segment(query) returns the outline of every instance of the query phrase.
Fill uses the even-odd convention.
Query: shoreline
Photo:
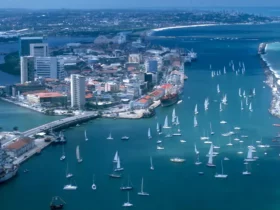
[[[273,70],[268,61],[264,58],[263,54],[265,54],[267,50],[268,44],[276,43],[278,42],[273,42],[271,43],[265,43],[265,45],[264,50],[262,54],[260,54],[261,64],[264,70],[264,72],[267,78],[266,77],[266,81],[264,81],[265,84],[271,88],[272,99],[270,104],[269,113],[273,116],[280,118],[280,93],[278,90],[278,89],[280,86],[280,76],[277,75],[275,71],[276,70]],[[263,44],[262,42],[259,47]]]

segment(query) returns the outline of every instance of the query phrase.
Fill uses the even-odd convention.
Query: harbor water
[[[181,104],[169,107],[159,107],[156,111],[156,116],[150,119],[128,120],[97,119],[86,124],[66,130],[65,135],[68,141],[65,146],[66,160],[61,162],[62,146],[51,146],[45,149],[40,156],[32,158],[22,165],[18,174],[13,180],[0,185],[0,196],[1,210],[30,209],[28,210],[48,209],[51,198],[57,195],[66,200],[65,210],[86,210],[95,209],[99,210],[122,209],[122,204],[127,201],[127,194],[119,190],[129,176],[134,187],[129,197],[134,209],[188,210],[221,210],[252,209],[259,210],[268,209],[275,210],[280,208],[280,185],[278,181],[280,174],[279,164],[280,160],[278,144],[271,141],[278,132],[272,123],[279,123],[279,119],[271,116],[268,112],[271,99],[271,90],[263,83],[265,77],[257,51],[260,42],[273,42],[280,38],[280,24],[262,25],[213,26],[209,27],[165,30],[155,33],[152,42],[166,46],[193,49],[198,53],[198,60],[190,66],[186,66],[186,74],[189,78],[185,83]],[[27,129],[53,119],[52,118],[12,105],[0,102],[0,126],[8,130],[17,125],[22,130]],[[156,122],[163,123],[167,114],[170,120],[173,107],[180,121],[181,137],[165,138],[156,134]],[[206,133],[210,133],[210,121],[215,134],[209,139],[221,147],[218,156],[214,158],[215,168],[206,167],[209,144],[204,144],[199,138]],[[241,172],[245,170],[244,160],[248,145],[256,145],[256,141],[262,139],[263,144],[270,144],[270,148],[257,148],[255,155],[260,158],[250,165],[251,176],[243,176]],[[110,179],[108,175],[113,171],[113,157],[117,150],[124,170],[122,179]],[[248,99],[252,104],[253,112],[249,111],[244,99],[240,98],[238,94],[239,87],[248,94],[255,87],[256,96]],[[65,177],[67,163],[69,171],[74,174],[72,182],[78,185],[77,191],[64,191],[62,187],[70,182]],[[246,69],[245,74],[236,75],[229,66],[231,59],[238,70],[240,62],[244,62]],[[228,174],[228,179],[214,179],[215,173],[221,173],[220,161],[225,157],[230,159],[223,162],[224,173]],[[204,163],[199,166],[195,165],[194,143],[200,152],[200,160]],[[151,196],[143,197],[138,196],[142,176],[144,180],[144,190]],[[194,108],[197,103],[199,113],[197,117],[199,127],[193,128]],[[219,102],[224,94],[227,94],[228,104],[223,106],[223,111],[219,112]],[[231,137],[224,137],[220,134],[232,131],[235,126],[243,128]],[[228,73],[211,78],[211,70],[223,71],[224,65]],[[78,164],[74,152],[78,144],[83,162]],[[186,159],[185,163],[173,163],[168,159],[178,157]],[[210,104],[208,112],[204,111],[203,102],[208,96]],[[156,143],[159,139],[163,141],[164,150],[156,150]],[[91,190],[93,174],[95,175],[96,191]],[[150,171],[150,157],[152,157],[155,170]],[[127,142],[120,139],[123,135],[131,137]],[[150,127],[153,138],[149,140],[147,136]],[[244,111],[239,110],[241,99],[244,105]],[[115,140],[106,140],[110,132]],[[244,143],[232,140],[237,137],[242,139]],[[216,92],[217,83],[220,87],[221,93]],[[84,133],[85,129],[89,140],[85,141]],[[204,171],[203,177],[198,175],[198,171]],[[228,124],[219,124],[223,119]],[[241,150],[245,153],[241,155],[236,153]],[[23,173],[23,169],[28,169],[29,173]],[[227,146],[230,140],[234,146]],[[183,138],[187,143],[180,143]],[[245,134],[248,138],[240,138]]]

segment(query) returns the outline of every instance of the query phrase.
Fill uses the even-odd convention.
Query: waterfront
[[[199,60],[186,70],[188,78],[184,86],[183,103],[174,106],[181,122],[182,137],[163,138],[165,150],[156,150],[156,121],[162,123],[167,113],[170,118],[173,107],[165,108],[158,108],[156,117],[148,119],[134,120],[120,120],[98,119],[82,126],[67,130],[65,134],[68,142],[65,148],[67,157],[64,163],[59,160],[63,149],[59,146],[50,147],[43,151],[42,155],[31,159],[22,166],[17,177],[0,186],[1,204],[2,209],[47,209],[52,196],[59,195],[67,202],[65,209],[71,210],[104,209],[122,209],[121,205],[126,201],[126,194],[118,189],[129,174],[135,188],[130,197],[135,209],[180,209],[203,210],[246,209],[250,208],[258,210],[279,208],[280,185],[277,180],[280,175],[278,147],[266,148],[267,156],[264,155],[264,150],[258,149],[259,160],[252,164],[252,176],[247,177],[240,175],[245,167],[243,163],[244,156],[238,156],[239,144],[233,141],[234,147],[226,147],[229,139],[220,135],[236,126],[243,127],[242,134],[250,136],[244,143],[243,150],[246,155],[246,146],[263,137],[263,143],[272,144],[271,140],[277,133],[277,128],[270,126],[274,123],[279,123],[279,119],[273,117],[267,112],[271,99],[271,88],[263,88],[263,82],[266,78],[260,64],[260,58],[256,55],[258,44],[264,41],[275,41],[280,31],[279,27],[273,25],[250,26],[251,34],[245,30],[249,26],[215,26],[207,28],[179,29],[158,32],[159,36],[182,36],[177,38],[161,38],[153,41],[168,46],[177,46],[191,48],[198,52]],[[12,105],[0,101],[0,117],[3,129],[8,130],[16,125],[23,130],[33,127],[54,118]],[[204,165],[198,166],[193,165],[195,158],[193,145],[195,141],[201,154],[201,160],[205,163],[209,145],[204,144],[199,139],[204,130],[209,130],[210,120],[216,134],[210,139],[221,144],[220,155],[214,159],[218,170],[208,168]],[[256,88],[256,96],[253,100],[254,112],[250,113],[247,108],[241,113],[240,108],[240,99],[238,95],[238,88],[246,89],[247,94],[251,88]],[[116,150],[118,150],[125,171],[123,180],[115,180],[109,179],[107,174],[112,172],[112,160]],[[65,177],[66,161],[78,186],[78,190],[70,192],[61,190],[67,182]],[[246,75],[236,75],[228,69],[228,64],[232,59],[237,65],[239,61],[246,64]],[[225,172],[229,175],[228,180],[218,180],[214,178],[214,174],[220,171],[219,162],[225,156],[231,159],[224,163]],[[213,71],[227,66],[228,73],[212,79],[209,67],[211,63]],[[145,180],[145,191],[151,193],[149,197],[140,197],[136,195],[140,187],[140,182],[142,175]],[[219,112],[219,103],[214,101],[220,99],[225,92],[228,96],[228,103],[223,112]],[[198,121],[199,127],[193,129],[193,112],[196,102],[199,107]],[[85,161],[78,165],[75,156],[75,147],[79,144],[81,148],[81,155]],[[186,158],[186,162],[181,165],[172,164],[168,159],[175,156]],[[210,100],[210,105],[207,114],[203,109],[203,102],[207,96]],[[149,156],[153,156],[155,171],[149,171]],[[238,40],[213,40],[217,36],[224,37],[238,37]],[[92,177],[94,172],[97,191],[91,191]],[[147,133],[149,126],[152,130],[153,140],[147,140]],[[217,95],[215,86],[219,83],[221,90],[221,96]],[[124,135],[130,136],[129,141],[123,142],[119,139]],[[84,129],[87,130],[89,141],[84,141]],[[114,138],[113,142],[106,139],[110,131]],[[196,175],[199,170],[205,171],[204,177]],[[225,120],[229,123],[225,125],[219,124],[220,120]],[[179,139],[187,140],[185,144],[180,144]],[[25,168],[30,169],[29,173],[22,172]],[[18,202],[11,202],[11,198],[16,198]],[[25,197],[21,196],[24,189]]]

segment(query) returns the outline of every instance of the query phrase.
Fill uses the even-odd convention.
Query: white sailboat
[[[207,155],[205,156],[207,157],[214,156],[212,157],[216,156],[216,154],[215,156],[213,151],[215,150],[213,150],[214,148],[213,144],[211,144]]]
[[[156,126],[157,132],[160,132],[159,122],[158,124],[157,122],[157,128]]]
[[[248,148],[247,158],[244,160],[247,162],[252,162],[257,160],[254,158],[253,157],[253,150],[251,146],[250,148]]]
[[[227,103],[227,95],[225,94],[222,100],[222,102],[225,106]]]
[[[226,67],[224,65],[224,74],[226,74]]]
[[[148,139],[151,139],[152,138],[151,133],[150,127],[148,130]]]
[[[175,124],[176,118],[176,114],[175,109],[174,107],[172,114],[172,124]]]
[[[197,158],[195,162],[195,165],[201,165],[202,163],[199,159],[199,155],[197,153]]]
[[[241,101],[241,110],[244,110],[243,105],[242,99]]]
[[[249,172],[248,167],[249,164],[246,164],[246,170],[242,172],[242,175],[251,175],[251,172]]]
[[[197,127],[198,126],[198,122],[197,121],[196,116],[194,116],[194,127]]]
[[[64,149],[64,144],[62,147],[62,156],[60,158],[61,162],[62,161],[66,159],[66,157]]]
[[[210,167],[215,167],[217,166],[213,164],[213,155],[209,155],[207,166]]]
[[[118,159],[118,151],[116,151],[113,161],[113,162],[117,163]]]
[[[243,96],[245,99],[246,96],[245,89],[243,92]]]
[[[222,103],[220,103],[220,106],[219,111],[222,112],[223,111],[222,107]]]
[[[121,167],[120,159],[118,156],[117,165],[114,171],[122,171],[125,169]]]
[[[168,116],[166,116],[163,128],[170,128],[168,125]]]
[[[220,91],[219,84],[217,84],[217,92],[219,95]]]
[[[207,97],[204,102],[204,108],[206,112],[208,110],[209,100]]]
[[[211,121],[210,123],[210,134],[213,135],[216,133],[214,131],[213,133]]]
[[[178,115],[176,118],[175,125],[179,125],[180,124]]]
[[[215,74],[212,70],[211,72],[211,76],[212,78],[216,75]]]
[[[80,163],[84,160],[80,157],[80,153],[79,144],[76,148],[76,156],[78,163]]]
[[[248,106],[248,97],[246,97],[246,101],[244,102],[246,102],[246,106]]]
[[[249,110],[251,112],[253,112],[252,105],[252,103],[250,101]]]
[[[85,129],[84,136],[85,134],[85,141],[88,141],[87,133]]]
[[[113,138],[111,134],[111,131],[109,135],[107,138],[107,140],[113,140]]]
[[[233,146],[233,145],[231,141],[231,136],[229,139],[229,144],[228,142],[227,146]]]
[[[64,190],[76,190],[78,188],[77,185],[72,185],[70,180],[70,184],[65,185],[63,189]]]
[[[144,196],[149,196],[149,195],[146,191],[145,193],[143,189],[144,187],[144,180],[142,176],[141,189],[141,191],[137,193],[139,194],[137,195]]]
[[[197,115],[198,113],[198,109],[197,104],[195,105],[194,114]]]
[[[68,164],[67,162],[66,173],[66,178],[70,178],[73,177],[73,174],[69,173],[69,169]]]
[[[97,189],[94,178],[94,174],[93,177],[93,182],[92,187],[91,185],[92,190],[96,190]]]
[[[253,90],[253,96],[257,95],[256,94],[255,87]]]
[[[197,149],[196,144],[194,144],[195,154],[198,155],[199,153],[199,151]]]
[[[221,165],[222,173],[221,174],[217,174],[216,173],[215,178],[226,178],[229,176],[226,174],[224,174],[223,169],[223,162],[221,159]]]
[[[153,161],[152,162],[152,157],[150,155],[150,170],[154,170]]]
[[[132,207],[133,205],[134,204],[130,203],[129,194],[129,190],[127,193],[127,203],[126,201],[123,205],[123,207]]]
[[[242,97],[241,90],[241,88],[239,88],[239,96]]]

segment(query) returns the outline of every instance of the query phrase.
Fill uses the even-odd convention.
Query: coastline
[[[278,118],[280,118],[280,93],[278,89],[280,86],[280,76],[276,74],[276,72],[271,66],[268,61],[267,61],[263,55],[264,54],[266,53],[268,45],[272,43],[265,43],[264,53],[260,54],[261,64],[267,77],[265,82],[264,83],[271,88],[272,98],[271,104],[270,105],[270,109],[268,110],[270,114]],[[263,44],[262,42],[259,47]],[[278,42],[273,42],[273,43],[277,43]]]

